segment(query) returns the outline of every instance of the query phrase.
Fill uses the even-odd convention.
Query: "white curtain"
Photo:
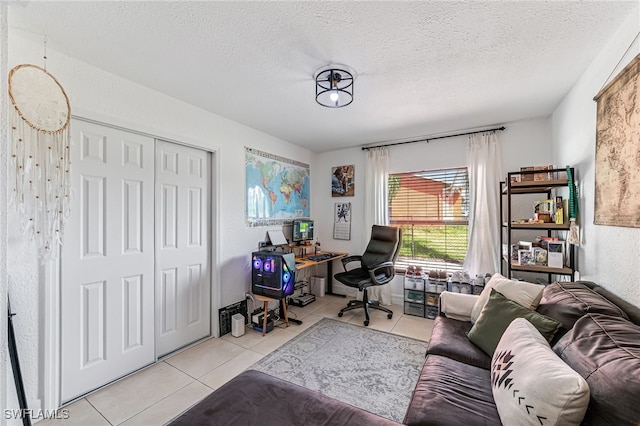
[[[502,171],[501,150],[497,135],[493,132],[486,134],[475,134],[469,136],[467,155],[467,163],[469,175],[470,195],[469,230],[469,242],[467,254],[465,258],[463,268],[473,277],[477,274],[493,273],[500,271],[500,257],[501,253],[500,240],[500,214],[499,210],[500,192],[500,182],[503,178]]]
[[[368,244],[370,237],[370,232],[373,225],[388,225],[389,221],[388,210],[388,185],[389,153],[387,148],[383,148],[368,149],[366,168],[365,205],[365,217],[364,248]],[[370,299],[377,300],[382,304],[388,305],[391,304],[391,284],[380,286],[376,286],[369,288],[368,292]]]

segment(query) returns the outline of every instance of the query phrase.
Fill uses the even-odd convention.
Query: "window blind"
[[[403,243],[396,266],[400,271],[411,265],[420,266],[425,270],[445,270],[449,272],[461,270],[468,246],[469,188],[467,168],[448,169],[390,174],[389,179],[389,210],[390,224],[401,227],[403,232]]]

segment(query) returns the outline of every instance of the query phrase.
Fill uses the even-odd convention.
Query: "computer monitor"
[[[314,224],[313,220],[307,219],[297,219],[293,221],[292,236],[292,240],[296,242],[312,240],[314,237]]]

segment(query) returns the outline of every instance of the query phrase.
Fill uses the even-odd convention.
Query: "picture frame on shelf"
[[[548,262],[548,254],[546,249],[539,247],[537,247],[533,249],[533,256],[536,265],[546,266]]]
[[[518,261],[519,265],[524,266],[529,265],[533,265],[535,264],[535,260],[533,256],[533,252],[530,250],[519,250],[518,252],[519,256],[518,257]]]
[[[564,241],[549,241],[547,244],[547,248],[548,252],[547,257],[547,266],[554,268],[563,268],[564,264]]]
[[[519,259],[519,249],[518,245],[514,244],[512,244],[511,247],[511,260],[514,261],[518,261]]]
[[[526,241],[520,241],[519,240],[518,245],[519,250],[526,250],[531,251],[532,249],[532,242]]]

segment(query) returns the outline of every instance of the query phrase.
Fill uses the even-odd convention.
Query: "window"
[[[461,270],[468,246],[469,188],[467,168],[449,169],[393,174],[389,175],[389,210],[390,224],[402,227],[403,242],[396,266],[399,270],[403,270],[410,265],[420,266],[425,270],[445,270],[449,272]]]

